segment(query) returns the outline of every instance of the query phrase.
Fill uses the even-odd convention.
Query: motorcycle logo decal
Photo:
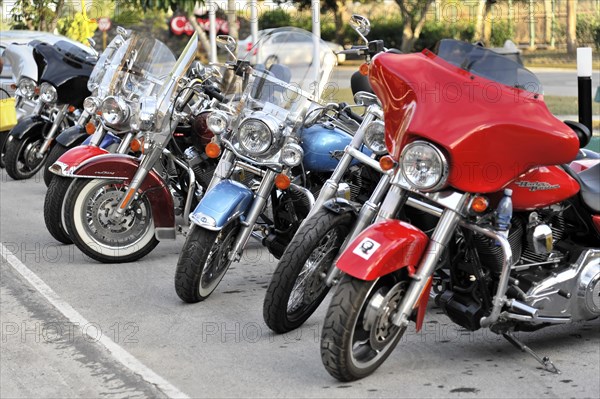
[[[362,240],[355,248],[352,252],[355,254],[366,260],[368,260],[373,254],[381,245],[381,244],[367,237]]]
[[[116,172],[108,171],[95,171],[97,172],[93,172],[97,175],[114,175],[115,173]]]
[[[560,188],[560,185],[558,184],[553,185],[547,182],[538,182],[522,181],[518,181],[514,183],[520,187],[525,188],[529,188],[529,191],[533,192],[538,191],[547,190],[551,190]]]

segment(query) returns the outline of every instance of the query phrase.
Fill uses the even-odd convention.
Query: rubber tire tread
[[[353,346],[350,341],[355,323],[361,312],[361,306],[376,281],[366,281],[355,278],[349,275],[344,275],[341,279],[333,296],[324,321],[321,339],[321,354],[322,362],[329,374],[340,381],[347,382],[363,378],[373,373],[393,351],[403,334],[396,337],[396,341],[376,363],[365,369],[357,369],[351,364],[349,350]]]
[[[263,307],[263,318],[268,327],[276,333],[286,333],[299,327],[311,316],[323,300],[329,290],[325,290],[322,294],[302,316],[293,321],[288,318],[287,309],[288,301],[295,283],[308,257],[315,249],[325,234],[334,226],[345,225],[348,234],[355,220],[354,214],[347,212],[339,215],[323,208],[301,226],[292,239],[278,263],[266,292]]]
[[[58,159],[72,147],[66,147],[59,143],[55,143],[50,151],[45,163],[43,174],[44,182],[48,188],[51,182],[56,175],[49,171],[49,167],[53,165]]]
[[[35,175],[43,165],[45,163],[45,159],[41,162],[39,167],[32,173],[28,173],[24,174],[17,170],[17,165],[18,157],[21,152],[23,148],[27,143],[27,139],[18,139],[14,138],[11,140],[6,142],[5,147],[5,155],[4,159],[5,167],[7,173],[12,179],[17,180],[23,180],[28,179]]]
[[[54,239],[64,244],[72,244],[73,242],[68,234],[65,226],[63,226],[62,219],[62,215],[63,203],[66,199],[66,194],[73,180],[74,179],[70,178],[59,176],[55,176],[51,181],[45,196],[44,205],[44,220],[47,229]]]

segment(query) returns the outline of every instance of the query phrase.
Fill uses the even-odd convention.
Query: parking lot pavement
[[[271,333],[262,321],[262,303],[266,286],[277,262],[256,243],[251,243],[240,264],[234,264],[214,294],[203,303],[188,305],[181,303],[173,289],[174,268],[184,239],[162,243],[144,259],[130,264],[108,265],[90,261],[72,246],[58,245],[46,231],[43,220],[43,202],[46,189],[39,174],[33,181],[14,182],[0,171],[0,241],[9,252],[3,252],[1,270],[1,294],[2,338],[0,343],[1,397],[27,397],[174,396],[177,391],[192,397],[468,397],[600,397],[600,320],[575,325],[549,328],[532,333],[520,333],[519,337],[541,355],[548,355],[563,373],[555,375],[542,370],[533,358],[516,350],[505,340],[487,331],[466,332],[454,325],[435,307],[430,307],[424,328],[420,333],[409,330],[396,350],[373,376],[356,382],[339,383],[327,374],[320,361],[319,342],[325,305],[298,331],[279,336]],[[88,323],[68,336],[52,334],[52,323],[68,323],[72,319],[44,297],[32,283],[22,278],[14,264],[21,262],[56,295],[61,304],[70,307]],[[106,349],[104,336],[131,356],[145,372],[137,374],[123,364],[123,358]],[[149,375],[158,377],[165,383],[157,389]],[[40,342],[36,342],[36,322],[40,324]],[[41,332],[46,327],[46,339]]]

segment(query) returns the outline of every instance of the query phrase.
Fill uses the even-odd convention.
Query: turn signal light
[[[471,210],[476,213],[481,213],[488,209],[489,203],[488,199],[486,197],[482,196],[477,196],[475,197],[474,197],[471,203]]]
[[[360,74],[364,76],[367,76],[369,72],[369,65],[368,63],[364,63],[360,65],[359,70]]]
[[[393,158],[389,155],[388,155],[381,157],[379,162],[382,170],[387,171],[392,169],[395,167],[396,163]]]
[[[11,90],[15,90],[17,89],[17,85],[13,83],[13,84],[10,85]]]
[[[76,107],[72,105],[71,104],[68,108],[68,112],[71,113],[73,113],[76,109]]]
[[[90,122],[88,122],[85,126],[86,133],[90,135],[94,133],[96,131],[96,127],[95,127],[94,123]]]
[[[206,145],[205,150],[206,153],[209,158],[218,158],[221,152],[220,146],[217,143],[211,142]]]
[[[134,152],[136,153],[142,151],[142,145],[141,141],[135,138],[130,142],[130,149]]]
[[[37,96],[38,95],[40,94],[40,89],[39,87],[35,87],[34,92]]]
[[[281,173],[275,177],[275,186],[280,190],[286,190],[290,187],[291,183],[291,182],[290,178],[285,174]]]

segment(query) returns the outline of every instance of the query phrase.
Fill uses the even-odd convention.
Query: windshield
[[[119,34],[109,43],[105,50],[101,53],[88,81],[88,90],[93,93],[99,86],[105,74],[112,62],[120,65],[121,59],[115,59],[115,54],[119,48],[126,40]]]
[[[267,31],[249,52],[245,60],[250,63],[253,67],[242,97],[242,104],[247,112],[240,113],[240,118],[246,118],[249,112],[260,111],[274,116],[281,122],[287,121],[287,125],[294,125],[302,121],[307,111],[313,104],[318,103],[337,60],[335,55],[326,43],[311,33],[301,29],[286,27]]]
[[[133,33],[130,38],[117,50],[102,74],[101,81],[98,88],[98,96],[102,98],[108,95],[122,96],[126,100],[132,100],[143,97],[156,95],[177,60],[169,48],[158,40]]]
[[[542,85],[536,76],[531,72],[515,61],[510,57],[505,56],[486,48],[468,43],[450,39],[444,39],[439,42],[434,52],[440,57],[446,61],[458,67],[476,75],[492,80],[505,85],[525,90],[534,93],[539,94],[543,93]]]

